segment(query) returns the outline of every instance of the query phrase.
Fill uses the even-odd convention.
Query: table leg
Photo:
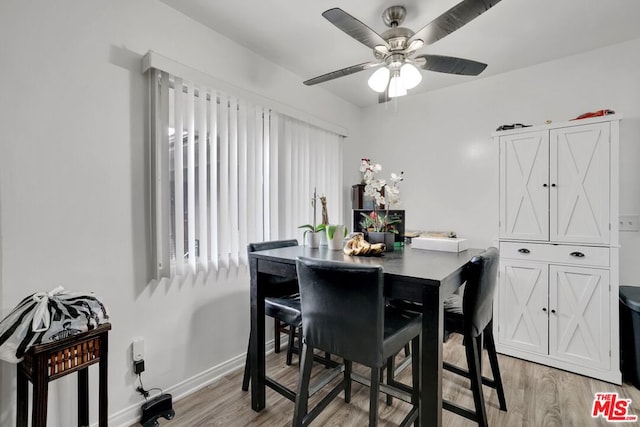
[[[21,364],[17,364],[17,410],[16,427],[27,427],[28,421],[28,380],[22,368]]]
[[[424,287],[422,305],[423,311],[423,319],[420,349],[422,362],[421,369],[421,381],[420,426],[436,427],[442,425],[442,362],[443,316],[443,304],[439,287]]]
[[[32,374],[33,378],[33,388],[32,392],[33,396],[32,407],[32,427],[45,427],[47,423],[48,382],[48,372],[47,359],[43,356],[34,358],[35,367]]]
[[[260,278],[258,274],[258,259],[249,257],[249,263],[251,280],[250,289],[251,330],[250,339],[251,386],[251,406],[254,411],[259,411],[265,408],[266,403],[265,368],[265,324],[264,291],[260,285]]]
[[[78,426],[82,427],[89,426],[89,409],[88,386],[88,368],[84,368],[77,371],[78,377],[77,376],[78,385],[77,390],[78,396]]]
[[[108,333],[104,332],[100,340],[101,345],[100,349],[99,372],[99,394],[98,398],[99,402],[98,417],[98,423],[99,427],[108,427]]]

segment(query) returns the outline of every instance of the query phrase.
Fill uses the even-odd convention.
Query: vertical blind
[[[313,222],[311,200],[314,189],[328,196],[330,217],[337,221],[342,210],[342,189],[341,136],[279,113],[229,93],[186,80],[157,69],[151,69],[152,135],[152,188],[153,231],[158,277],[169,277],[238,266],[246,262],[246,246],[251,242],[288,238],[302,238],[302,232],[296,227]]]

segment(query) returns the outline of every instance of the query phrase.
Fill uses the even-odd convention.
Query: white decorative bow
[[[32,332],[43,332],[48,330],[50,326],[50,314],[48,306],[49,298],[64,291],[63,286],[59,286],[49,292],[39,292],[33,295],[33,300],[37,303],[32,322]]]

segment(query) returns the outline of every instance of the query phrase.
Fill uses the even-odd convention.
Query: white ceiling
[[[503,0],[495,6],[462,28],[437,42],[419,50],[419,54],[429,53],[460,57],[488,63],[486,70],[478,77],[458,76],[424,71],[421,85],[410,91],[410,95],[509,71],[640,37],[640,0]],[[381,34],[387,29],[381,19],[382,11],[392,5],[403,5],[407,10],[407,18],[402,25],[416,31],[456,4],[459,0],[330,0],[235,0],[229,1],[207,0],[159,0],[175,9],[298,75],[300,82],[322,74],[374,59],[372,51],[344,33],[321,16],[322,11],[338,6]],[[368,70],[317,85],[358,106],[377,104],[377,95],[367,87],[367,79],[373,71]]]

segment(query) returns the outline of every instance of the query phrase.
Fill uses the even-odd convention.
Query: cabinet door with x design
[[[571,243],[602,244],[609,243],[610,226],[609,205],[610,198],[609,143],[609,127],[607,122],[548,130],[534,131],[500,137],[500,237],[506,239]]]
[[[549,351],[551,356],[558,357],[564,361],[583,366],[602,369],[609,369],[610,361],[609,346],[602,343],[609,343],[609,271],[601,269],[559,265],[550,265],[549,270]]]
[[[609,123],[597,123],[551,130],[550,135],[549,200],[550,229],[549,240],[556,242],[594,244],[609,244],[610,228],[610,218],[609,214],[610,194]]]
[[[499,208],[500,272],[494,307],[494,322],[497,350],[502,353],[620,384],[618,305],[619,273],[619,239],[618,232],[620,115],[548,124],[497,132],[492,135],[499,146]]]

